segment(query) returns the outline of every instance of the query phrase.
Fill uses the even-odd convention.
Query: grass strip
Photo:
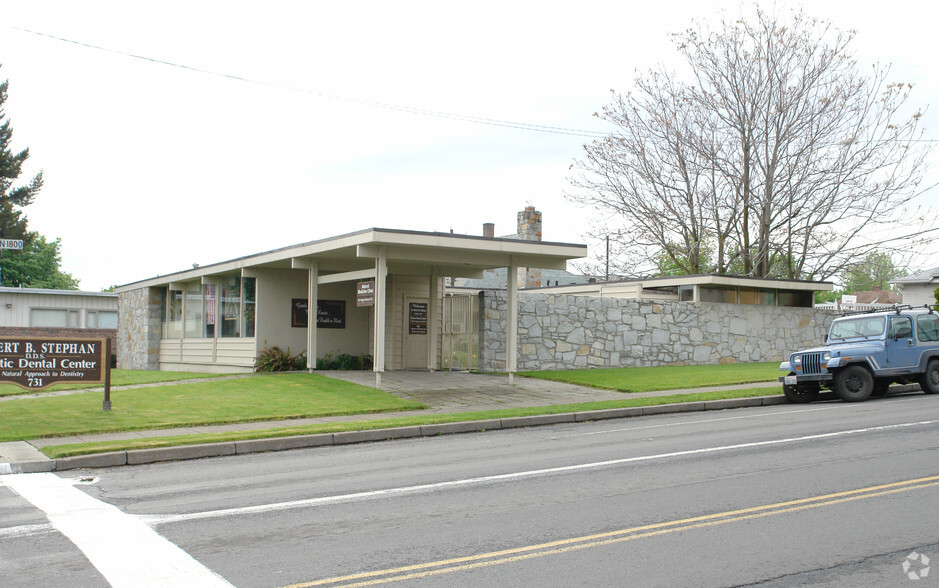
[[[206,425],[373,413],[424,409],[424,405],[372,388],[304,372],[280,374],[262,374],[248,378],[178,384],[111,392],[112,410],[102,411],[102,394],[87,392],[63,396],[13,399],[0,402],[0,441],[6,441]]]
[[[254,430],[199,434],[57,445],[44,447],[41,451],[51,459],[115,451],[249,440],[255,439],[343,432],[351,431],[484,420],[632,407],[636,407],[772,395],[779,392],[769,388],[747,389],[698,393],[569,404],[497,410],[429,415],[360,421],[348,421]]]
[[[613,390],[629,393],[731,385],[776,381],[779,375],[779,362],[706,365],[638,367],[527,372],[519,372],[520,376],[563,382],[602,389]]]

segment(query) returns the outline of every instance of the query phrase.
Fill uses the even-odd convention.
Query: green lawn
[[[424,409],[421,404],[405,400],[375,389],[307,373],[261,374],[247,378],[168,385],[111,392],[112,410],[102,411],[103,393],[85,392],[72,395],[4,400],[0,405],[0,442],[49,437],[241,422]]]
[[[111,373],[111,387],[117,386],[163,382],[168,382],[191,379],[217,378],[223,374],[136,370],[123,370],[113,369]],[[83,384],[67,383],[57,384],[38,390],[25,389],[12,384],[0,384],[0,396],[38,394],[60,390],[71,390],[75,389],[100,388],[104,384]]]
[[[763,388],[741,390],[685,394],[584,403],[444,414],[432,414],[376,420],[335,422],[269,429],[147,438],[49,446],[43,448],[42,452],[52,459],[73,456],[113,451],[167,447],[195,444],[227,442],[254,439],[342,432],[354,430],[365,430],[456,422],[478,421],[504,418],[629,407],[637,407],[732,398],[742,398],[768,395],[781,392]]]
[[[564,382],[597,388],[630,392],[642,392],[714,386],[718,386],[776,381],[779,375],[779,361],[766,363],[747,363],[711,365],[618,368],[535,372],[518,372],[523,376]]]
[[[230,423],[415,410],[426,407],[375,389],[309,373],[255,374],[244,378],[178,383],[172,381],[214,377],[206,374],[114,370],[112,379],[114,386],[165,381],[165,385],[112,391],[112,411],[102,411],[103,395],[100,391],[30,398],[11,398],[0,402],[0,442],[77,435]],[[317,433],[520,416],[765,395],[779,393],[781,389],[755,388],[751,389],[636,398],[625,395],[622,400],[465,413],[416,415],[408,418],[341,422],[262,430],[152,438],[47,447],[43,450],[50,458],[117,450]],[[778,363],[701,366],[577,370],[554,372],[528,372],[520,375],[569,382],[588,386],[633,392],[776,381]]]

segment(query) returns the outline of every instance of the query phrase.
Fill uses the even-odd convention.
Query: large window
[[[242,278],[236,274],[220,277],[217,283],[190,282],[185,284],[182,290],[164,290],[164,302],[161,313],[164,339],[190,338],[241,337],[255,337],[256,279],[250,277]]]
[[[166,307],[166,312],[164,324],[163,335],[163,339],[178,339],[182,337],[183,305],[183,292],[179,290],[169,290],[167,294]]]
[[[201,292],[201,285],[197,282],[192,282],[185,285],[184,316],[184,336],[187,338],[198,338],[202,337],[203,325],[203,302]]]
[[[230,276],[223,276],[220,280],[222,313],[221,318],[221,337],[241,337],[241,285],[239,276],[235,275]]]
[[[205,325],[204,336],[207,338],[214,338],[217,312],[216,284],[204,284],[204,291],[205,319]]]
[[[244,337],[255,337],[256,290],[256,278],[251,277],[247,277],[242,280],[243,303],[244,331]]]

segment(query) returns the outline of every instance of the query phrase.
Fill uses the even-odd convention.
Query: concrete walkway
[[[0,443],[0,474],[16,471],[49,471],[56,468],[54,464],[47,468],[46,462],[52,462],[38,449],[54,445],[209,433],[267,429],[333,422],[383,419],[415,415],[442,414],[581,403],[721,390],[767,387],[767,394],[778,394],[778,382],[757,383],[709,388],[695,388],[627,394],[544,380],[518,377],[510,385],[508,376],[459,372],[422,372],[402,371],[384,373],[381,379],[382,389],[399,397],[419,402],[428,406],[426,410],[393,412],[243,423],[37,439],[26,442]],[[348,372],[326,371],[322,375],[368,386],[376,385],[373,372]],[[174,457],[163,448],[162,455],[167,459],[179,459],[185,456]],[[741,399],[745,405],[752,405],[761,399]],[[68,458],[79,464],[82,458]],[[119,388],[112,388],[112,393],[119,392]]]

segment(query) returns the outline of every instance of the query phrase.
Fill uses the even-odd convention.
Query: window
[[[910,317],[891,317],[889,322],[888,333],[888,338],[899,339],[912,337],[912,323]]]
[[[687,301],[691,302],[694,301],[694,285],[684,285],[679,287],[679,291],[678,293],[680,301]]]
[[[183,293],[179,290],[169,290],[167,294],[166,315],[164,326],[163,339],[178,339],[182,337],[183,299]]]
[[[794,291],[780,290],[778,293],[778,304],[781,306],[802,307],[811,308],[813,305],[813,293],[810,291]]]
[[[918,337],[920,341],[939,341],[939,316],[932,314],[918,316],[916,321]]]
[[[753,305],[760,304],[760,297],[758,289],[742,287],[739,290],[739,300],[740,304],[749,304]]]
[[[221,321],[221,337],[241,337],[240,324],[241,320],[241,293],[239,276],[235,275],[223,276],[220,280],[222,312]]]
[[[187,338],[198,338],[202,336],[203,324],[203,315],[201,287],[200,283],[196,282],[192,282],[185,285],[184,318],[184,336]]]
[[[215,333],[216,315],[217,311],[216,288],[216,284],[204,284],[205,315],[205,325],[204,336],[207,338],[215,338]]]
[[[885,319],[882,315],[872,317],[861,317],[834,321],[831,327],[830,335],[830,339],[845,339],[859,337],[872,337],[881,336],[884,331]]]
[[[118,313],[114,311],[96,311],[97,319],[97,328],[104,329],[116,329],[118,326]]]
[[[700,302],[736,303],[736,289],[732,287],[706,286],[699,286]]]
[[[255,331],[256,292],[256,278],[250,277],[246,277],[242,279],[243,304],[244,328],[243,332],[245,337],[255,337]]]
[[[30,316],[30,326],[35,327],[67,327],[69,318],[67,310],[57,309],[31,309]]]

